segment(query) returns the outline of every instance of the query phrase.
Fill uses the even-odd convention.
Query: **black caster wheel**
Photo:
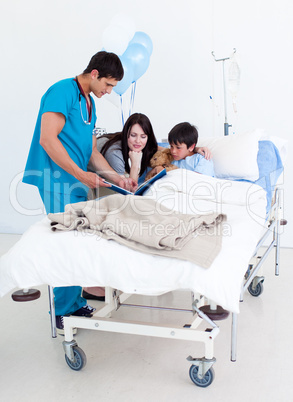
[[[191,379],[194,384],[200,387],[207,387],[213,382],[215,374],[213,368],[210,368],[206,373],[205,375],[201,380],[198,376],[198,366],[193,365],[190,367],[189,374],[189,375]]]
[[[70,360],[66,354],[65,353],[65,358],[66,362],[71,369],[77,371],[81,370],[86,364],[86,356],[82,349],[76,346],[74,348],[73,346],[74,360],[75,361]]]
[[[256,297],[260,296],[263,292],[263,283],[261,282],[260,281],[254,289],[252,285],[253,283],[253,282],[249,285],[248,289],[249,293],[253,296]]]

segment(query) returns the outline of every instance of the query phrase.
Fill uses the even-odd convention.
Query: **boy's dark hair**
[[[185,145],[186,143],[187,148],[194,144],[196,145],[198,140],[198,132],[196,127],[187,122],[183,122],[174,126],[171,130],[168,135],[168,141],[171,145],[173,143],[177,145],[184,143]]]
[[[122,80],[124,73],[123,67],[121,62],[119,58],[116,54],[104,51],[100,51],[93,56],[92,57],[87,67],[83,72],[83,74],[91,73],[90,72],[95,69],[99,71],[99,78],[103,78],[103,77],[116,79],[118,81]]]

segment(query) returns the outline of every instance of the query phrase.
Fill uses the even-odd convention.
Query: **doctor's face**
[[[112,90],[117,84],[118,81],[116,79],[109,77],[103,77],[101,78],[97,77],[91,81],[91,91],[96,97],[100,98],[104,95],[106,94],[110,94]]]

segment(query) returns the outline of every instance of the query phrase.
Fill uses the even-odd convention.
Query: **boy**
[[[215,176],[213,162],[210,160],[205,159],[205,157],[196,152],[196,146],[198,139],[198,132],[196,127],[187,122],[183,122],[178,124],[171,129],[168,136],[168,140],[170,147],[171,154],[174,159],[171,163],[179,168],[190,170],[198,173],[208,175],[213,177]]]

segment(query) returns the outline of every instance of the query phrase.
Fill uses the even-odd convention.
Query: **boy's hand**
[[[212,157],[211,150],[210,152],[209,148],[205,147],[196,147],[195,149],[196,153],[198,153],[205,157],[205,159],[210,160]]]
[[[146,176],[145,180],[148,180],[157,174],[165,168],[162,166],[157,166],[155,167],[150,171],[148,173]]]
[[[156,166],[154,169],[154,175],[155,175],[162,171],[164,168],[163,166]]]

